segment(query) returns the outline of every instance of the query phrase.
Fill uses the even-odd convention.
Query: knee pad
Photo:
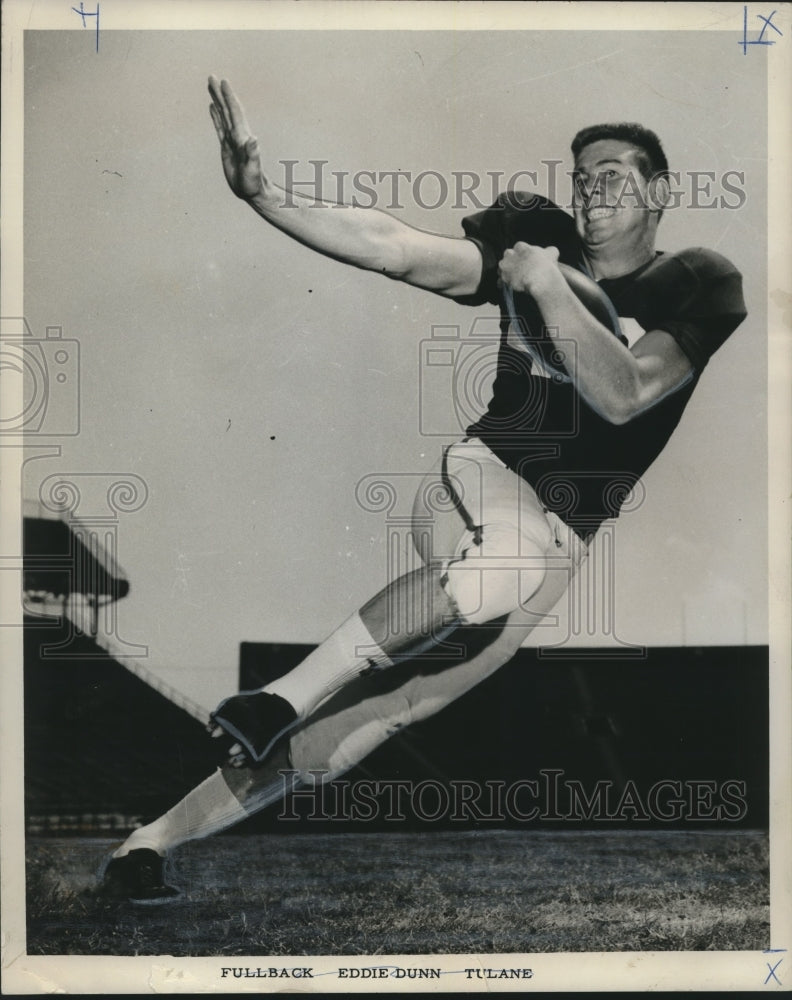
[[[441,578],[442,584],[462,623],[476,625],[485,623],[510,613],[528,602],[544,581],[546,570],[545,552],[535,539],[510,528],[501,529],[491,526],[484,526],[480,545],[475,545],[472,538],[457,557],[448,561]]]
[[[531,568],[479,567],[473,561],[465,564],[456,564],[450,567],[446,577],[445,589],[458,614],[460,623],[475,625],[484,624],[508,614],[527,603],[544,581],[546,569],[538,563]]]

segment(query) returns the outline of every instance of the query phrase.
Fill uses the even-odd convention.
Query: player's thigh
[[[424,478],[415,498],[412,525],[414,543],[425,564],[441,563],[460,558],[462,551],[471,544],[470,524],[480,527],[483,546],[488,544],[494,557],[546,551],[553,540],[545,513],[532,487],[507,467],[480,441],[473,439],[452,445],[433,470]]]

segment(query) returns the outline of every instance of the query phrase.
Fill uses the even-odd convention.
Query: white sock
[[[394,663],[375,641],[357,612],[348,619],[303,661],[286,675],[265,686],[263,691],[280,695],[292,705],[300,718],[304,719],[323,701],[338,689],[362,673],[390,666]]]
[[[120,857],[135,849],[151,848],[161,855],[187,841],[208,836],[232,825],[247,817],[248,813],[229,788],[220,769],[195,788],[169,811],[150,824],[135,830],[120,848],[114,853],[114,857]]]

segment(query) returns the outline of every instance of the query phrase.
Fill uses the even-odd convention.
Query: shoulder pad
[[[691,269],[699,278],[712,278],[734,273],[738,270],[734,264],[725,257],[715,251],[700,247],[692,247],[668,255],[668,259],[676,259]]]

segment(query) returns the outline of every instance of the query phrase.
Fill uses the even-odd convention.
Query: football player
[[[586,127],[573,138],[574,195],[571,215],[542,196],[502,194],[493,206],[463,220],[463,237],[444,237],[412,228],[380,210],[348,206],[342,211],[316,211],[317,201],[278,187],[262,170],[258,143],[228,82],[210,78],[211,110],[228,186],[269,224],[320,253],[469,305],[497,304],[502,315],[498,368],[488,409],[442,456],[423,482],[415,501],[415,540],[424,566],[392,582],[351,616],[294,670],[262,688],[228,697],[211,715],[210,730],[228,744],[228,761],[165,815],[133,833],[108,862],[103,881],[110,890],[142,903],[168,900],[178,893],[163,874],[166,853],[185,841],[217,832],[265,807],[321,770],[327,781],[342,774],[400,728],[434,714],[508,661],[564,593],[602,521],[618,516],[623,500],[670,439],[709,359],[746,316],[740,274],[726,258],[700,247],[669,255],[656,249],[657,228],[669,197],[668,163],[656,134],[632,122]],[[451,635],[465,655],[454,663],[420,657]]]

